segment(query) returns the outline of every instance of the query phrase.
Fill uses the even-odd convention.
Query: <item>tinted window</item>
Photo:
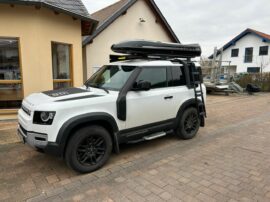
[[[143,81],[147,81],[151,83],[151,88],[158,88],[167,87],[167,75],[166,67],[145,67],[140,74],[137,79],[136,82]]]
[[[186,82],[185,77],[181,68],[182,67],[178,67],[174,66],[175,67],[170,67],[171,71],[170,79],[169,82],[169,86],[179,86],[186,85]]]

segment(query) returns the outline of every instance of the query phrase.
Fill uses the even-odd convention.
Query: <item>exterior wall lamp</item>
[[[143,18],[139,18],[139,19],[141,23],[145,23],[147,21]]]

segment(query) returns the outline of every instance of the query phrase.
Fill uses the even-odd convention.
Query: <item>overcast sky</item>
[[[161,10],[182,43],[200,43],[203,49],[203,55],[208,56],[212,53],[215,46],[220,47],[247,28],[251,28],[270,34],[270,0],[211,0],[155,0],[155,1]],[[83,0],[90,13],[94,12],[117,1],[118,0]]]

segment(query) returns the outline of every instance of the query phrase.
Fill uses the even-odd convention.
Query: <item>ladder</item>
[[[192,81],[194,90],[195,100],[197,107],[198,112],[200,117],[202,118],[206,118],[207,117],[205,103],[202,87],[202,84],[201,79],[202,81],[201,74],[201,70],[196,70],[198,71],[192,71]],[[200,87],[199,88],[199,89],[196,88]],[[200,119],[203,120],[205,119]]]

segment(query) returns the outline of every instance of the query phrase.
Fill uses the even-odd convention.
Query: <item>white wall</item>
[[[114,53],[111,50],[111,45],[125,40],[143,39],[150,40],[154,40],[166,42],[172,42],[170,37],[161,24],[156,22],[156,17],[151,9],[144,0],[138,0],[132,7],[128,9],[125,15],[121,16],[102,32],[93,40],[93,43],[87,45],[84,49],[86,51],[85,68],[87,67],[87,78],[89,78],[96,69],[101,66],[109,63],[109,55]],[[143,18],[146,22],[142,23],[139,20],[139,18]]]
[[[252,34],[249,34],[244,37],[238,41],[237,41],[235,45],[233,45],[227,49],[223,52],[223,61],[231,61],[231,66],[237,66],[237,73],[246,72],[248,67],[260,67],[261,61],[262,56],[260,56],[259,55],[259,50],[260,46],[270,46],[270,43],[263,42],[261,38],[256,35]],[[245,48],[253,47],[253,62],[251,63],[244,63],[245,49]],[[267,56],[263,56],[265,58],[263,58],[265,62],[268,61],[268,66],[262,71],[266,72],[270,72],[270,48]],[[236,49],[239,48],[239,53],[238,57],[231,57],[231,51],[232,49]],[[227,66],[227,63],[223,63],[224,65],[226,64]]]

